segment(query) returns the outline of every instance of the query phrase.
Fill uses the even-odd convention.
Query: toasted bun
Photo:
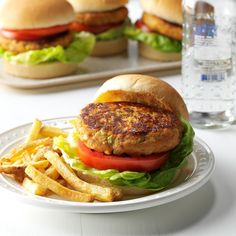
[[[174,23],[178,24],[182,24],[183,20],[182,13],[182,9],[181,0],[141,0],[141,4],[144,11],[150,14],[152,14],[164,19],[165,20]]]
[[[139,43],[139,54],[146,58],[153,60],[162,61],[180,61],[181,59],[181,53],[169,53],[163,52],[156,50],[149,46],[144,43],[140,42]]]
[[[7,73],[18,77],[34,79],[45,79],[62,76],[66,75],[71,74],[76,71],[77,67],[77,64],[53,63],[34,65],[29,65],[19,64],[9,63],[8,61],[4,61],[3,64],[4,69]]]
[[[108,11],[116,9],[128,3],[128,0],[88,0],[68,0],[74,8],[75,11],[78,12],[95,12]]]
[[[75,17],[75,14],[71,5],[65,0],[48,0],[44,1],[40,0],[36,1],[28,0],[9,0],[4,2],[1,6],[0,11],[0,27],[8,29],[30,29],[45,28],[54,26],[67,24],[73,21]]]
[[[92,56],[96,56],[100,57],[113,55],[118,54],[126,50],[127,49],[128,41],[126,38],[118,38],[118,39],[106,41],[100,41],[96,42],[94,49],[92,53]]]
[[[162,108],[170,110],[174,112],[178,115],[182,115],[185,119],[189,118],[188,110],[182,98],[178,92],[171,86],[167,83],[161,80],[154,77],[138,74],[129,74],[117,76],[105,82],[98,90],[94,98],[94,102],[116,102],[120,101],[140,103],[146,105],[158,108]]]

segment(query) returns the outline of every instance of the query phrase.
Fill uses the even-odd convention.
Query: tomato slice
[[[46,28],[33,29],[27,30],[29,29],[21,30],[15,30],[1,29],[0,32],[1,35],[7,38],[19,40],[29,41],[36,40],[43,38],[61,33],[66,31],[69,30],[70,24],[65,24],[67,25],[60,25],[52,27]]]
[[[94,168],[101,170],[111,169],[115,169],[121,171],[131,171],[146,172],[150,172],[158,169],[165,164],[168,158],[168,152],[157,154],[148,155],[144,157],[124,157],[112,155],[106,155],[100,152],[94,151],[88,148],[85,144],[80,141],[78,143],[78,154],[81,161],[87,165]]]
[[[114,24],[110,24],[98,26],[94,26],[82,24],[77,22],[75,22],[71,24],[71,30],[78,31],[78,32],[85,31],[92,33],[97,34],[104,32],[112,28],[120,26],[123,23]]]
[[[148,26],[143,23],[142,20],[137,20],[135,23],[135,27],[140,29],[145,32],[152,32],[148,27]]]

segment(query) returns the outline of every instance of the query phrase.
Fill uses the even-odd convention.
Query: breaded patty
[[[101,12],[97,12],[81,13],[77,13],[77,18],[76,20],[80,23],[86,25],[100,26],[103,25],[120,23],[124,21],[128,16],[128,11],[126,7],[121,7],[121,8],[111,11]]]
[[[178,40],[182,40],[182,27],[179,25],[170,23],[156,16],[146,13],[144,13],[142,17],[142,20],[145,25],[147,25],[148,28],[153,31],[159,32],[159,33],[174,39]]]
[[[150,107],[135,103],[115,102],[117,103],[92,103],[83,108],[79,117],[79,122],[78,131],[80,140],[86,144],[86,146],[97,151],[106,153],[120,155],[124,154],[133,155],[146,155],[154,153],[158,153],[168,151],[174,148],[179,143],[182,136],[182,126],[175,114],[169,111]]]
[[[20,53],[32,50],[37,50],[45,48],[52,47],[60,45],[63,47],[67,47],[73,40],[73,34],[69,32],[68,32],[56,36],[39,40],[35,41],[25,41],[10,39],[4,37],[0,35],[0,44],[3,49],[15,53]]]

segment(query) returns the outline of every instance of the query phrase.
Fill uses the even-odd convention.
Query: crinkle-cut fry
[[[42,125],[42,122],[37,119],[35,119],[31,127],[30,132],[29,132],[27,137],[25,141],[26,144],[31,142],[37,139],[39,135]]]
[[[51,138],[45,138],[37,140],[31,142],[27,144],[22,144],[15,148],[14,148],[9,152],[3,156],[2,155],[1,162],[1,163],[8,162],[6,161],[14,162],[19,159],[21,158],[21,154],[27,150],[30,154],[31,153],[35,150],[35,148],[40,146],[44,147],[49,146],[47,147],[52,147],[53,141]]]
[[[79,191],[87,193],[92,194],[96,200],[107,202],[112,201],[116,198],[117,194],[118,193],[114,193],[112,188],[99,186],[97,185],[90,184],[78,178],[75,173],[71,171],[71,170],[67,165],[57,153],[52,151],[45,152],[45,156],[49,161],[55,168],[64,179],[74,188]]]
[[[43,173],[45,174],[52,179],[56,180],[59,176],[59,174],[57,170],[56,170],[54,166],[51,165],[48,169],[45,169],[47,170]]]
[[[58,195],[64,198],[72,201],[85,202],[89,202],[93,201],[93,197],[89,194],[83,193],[77,191],[71,190],[63,186],[56,181],[48,177],[44,174],[39,171],[31,165],[29,165],[25,170],[25,172],[34,182],[39,184],[45,188],[47,188]]]
[[[47,188],[45,188],[41,185],[36,183],[27,177],[25,177],[22,183],[23,188],[27,190],[29,192],[33,194],[42,196],[46,195],[48,191],[47,192]]]
[[[67,137],[68,135],[68,133],[61,129],[56,127],[48,126],[43,126],[40,131],[40,135],[44,137],[49,137],[54,138],[52,137],[60,136]]]

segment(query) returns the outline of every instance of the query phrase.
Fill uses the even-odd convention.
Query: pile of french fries
[[[91,202],[97,200],[97,201],[108,202],[122,199],[122,194],[120,190],[112,187],[102,186],[92,183],[88,183],[79,178],[74,170],[67,164],[64,161],[59,150],[55,150],[53,146],[53,137],[62,136],[67,137],[68,134],[59,128],[48,126],[43,126],[42,122],[36,119],[33,123],[29,133],[24,143],[11,150],[10,152],[0,158],[0,172],[14,178],[17,182],[21,183],[24,189],[33,194],[43,196],[50,197],[50,195],[55,194],[66,200],[82,202]]]

